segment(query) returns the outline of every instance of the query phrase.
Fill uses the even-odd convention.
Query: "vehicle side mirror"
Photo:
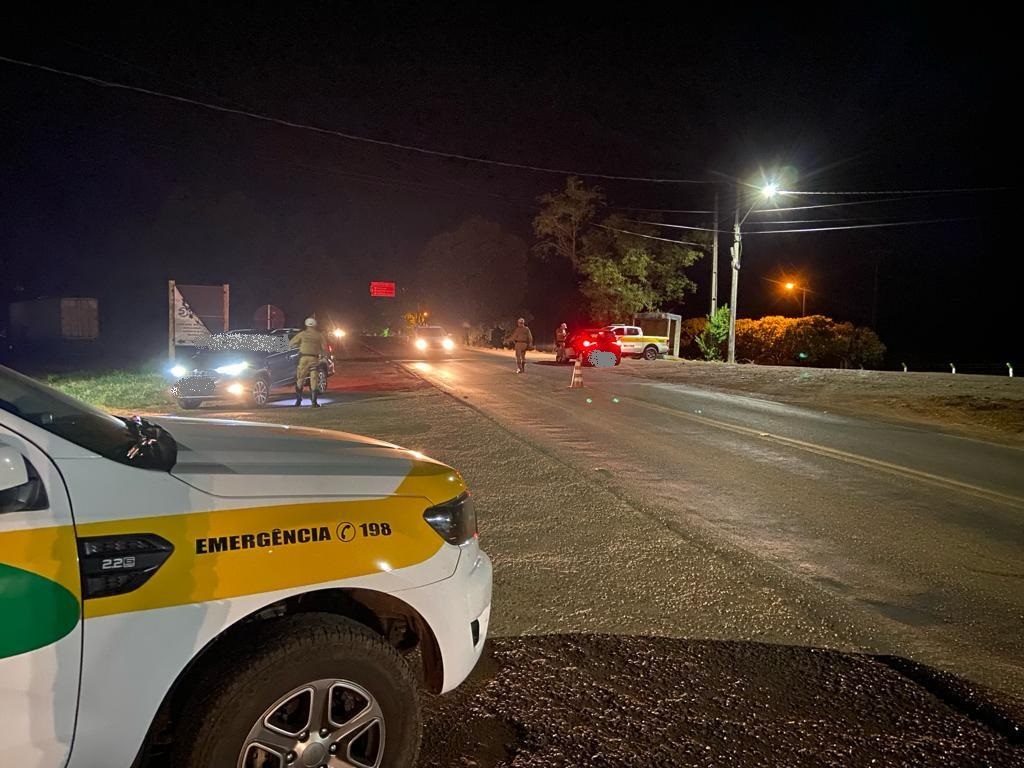
[[[19,487],[29,482],[29,478],[24,459],[20,452],[9,446],[0,444],[0,491]]]

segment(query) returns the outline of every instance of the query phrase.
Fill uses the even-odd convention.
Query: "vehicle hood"
[[[289,497],[379,497],[398,493],[425,497],[432,503],[440,503],[455,497],[466,488],[457,471],[419,453],[385,442],[353,434],[315,429],[224,420],[161,417],[151,419],[170,433],[178,444],[177,462],[170,474],[191,486],[211,495],[248,498]]]

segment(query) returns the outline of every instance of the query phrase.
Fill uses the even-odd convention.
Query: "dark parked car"
[[[594,364],[594,359],[590,356],[595,352],[613,353],[615,357],[615,365],[619,365],[621,361],[622,350],[615,334],[610,331],[602,329],[584,329],[572,332],[566,342],[566,351],[567,359],[572,360],[579,358],[583,365],[589,366]]]
[[[176,380],[170,392],[182,408],[191,409],[199,407],[203,402],[215,400],[241,402],[256,407],[266,405],[273,387],[294,386],[299,350],[288,349],[288,340],[300,329],[281,329],[270,334],[250,331],[230,332],[211,336],[206,347],[200,349],[187,361],[176,364],[170,371]],[[318,388],[321,393],[326,390],[328,377],[334,375],[335,367],[332,356],[328,355],[319,366]],[[303,384],[309,386],[308,377]]]

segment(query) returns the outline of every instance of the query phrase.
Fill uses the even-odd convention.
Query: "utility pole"
[[[738,287],[741,253],[741,239],[739,210],[740,204],[739,189],[737,189],[734,230],[734,243],[731,249],[731,263],[732,267],[728,346],[728,363],[736,363],[735,346],[735,331],[737,312]]]
[[[712,253],[711,299],[710,300],[710,316],[714,316],[717,310],[718,288],[718,234],[719,222],[718,191],[716,185],[714,197],[714,213]]]

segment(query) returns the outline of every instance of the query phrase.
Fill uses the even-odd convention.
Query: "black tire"
[[[250,391],[250,404],[254,407],[259,408],[265,406],[269,400],[271,389],[269,379],[264,376],[258,376],[252,383]]]
[[[275,620],[264,628],[256,626],[245,638],[245,648],[233,648],[226,663],[212,665],[194,689],[195,695],[185,706],[175,730],[171,764],[180,768],[236,768],[251,731],[273,705],[295,689],[327,678],[356,684],[373,695],[383,714],[385,733],[381,768],[404,768],[415,765],[422,734],[416,683],[406,662],[383,638],[352,620],[330,614],[306,613]]]
[[[201,400],[179,399],[178,401],[179,407],[185,410],[191,410],[199,408],[203,402]]]
[[[644,348],[642,355],[643,359],[648,360],[654,360],[658,358],[658,351],[657,347],[651,345]]]

